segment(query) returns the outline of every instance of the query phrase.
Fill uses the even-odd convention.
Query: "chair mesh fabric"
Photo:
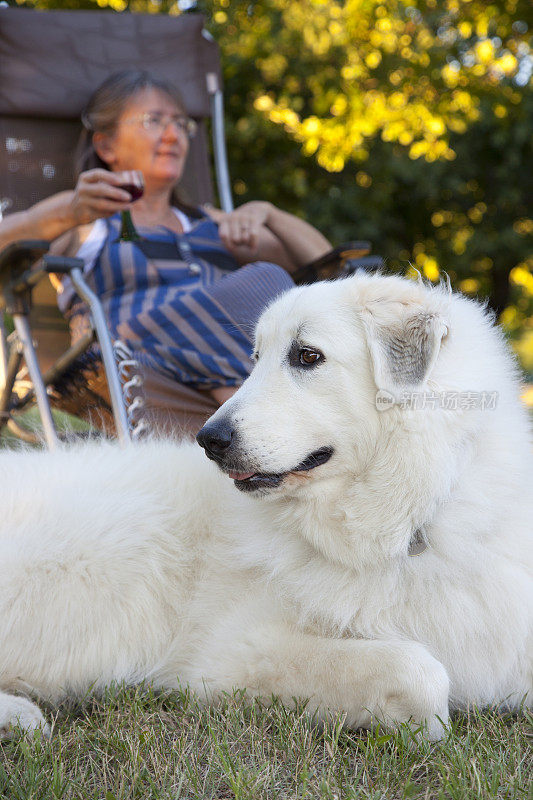
[[[204,17],[198,13],[174,17],[159,15],[85,11],[37,11],[32,9],[0,8],[0,62],[2,66],[2,80],[0,84],[0,115],[66,118],[78,117],[92,91],[111,73],[131,67],[147,69],[158,77],[178,85],[189,113],[196,118],[208,116],[210,111],[204,73],[213,71],[220,77],[219,56],[217,44],[203,34]]]

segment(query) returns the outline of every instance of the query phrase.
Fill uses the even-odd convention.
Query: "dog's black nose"
[[[208,456],[216,459],[224,456],[232,441],[234,433],[232,425],[226,420],[222,420],[211,423],[207,423],[199,432],[196,437],[196,440],[205,451]]]

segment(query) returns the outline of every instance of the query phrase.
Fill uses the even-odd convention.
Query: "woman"
[[[253,327],[263,307],[276,295],[293,284],[289,273],[331,249],[328,241],[311,226],[265,202],[251,202],[228,214],[214,209],[191,209],[178,202],[174,191],[182,175],[194,123],[188,119],[182,101],[174,88],[144,72],[131,70],[111,76],[95,92],[82,116],[85,129],[81,144],[81,167],[75,190],[57,194],[25,211],[7,217],[0,225],[0,248],[23,237],[53,240],[52,252],[84,258],[86,280],[100,297],[113,338],[125,340],[142,365],[148,406],[171,404],[176,412],[185,405],[186,414],[178,422],[195,428],[237,389],[250,371]],[[69,319],[74,339],[86,323],[86,312],[67,279],[57,283],[59,307]],[[119,242],[120,212],[128,209],[144,242]],[[122,186],[142,177],[145,194],[135,202]]]

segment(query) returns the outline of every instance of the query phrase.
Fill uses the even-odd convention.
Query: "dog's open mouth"
[[[238,472],[234,471],[228,471],[227,475],[235,481],[235,486],[241,490],[246,491],[253,491],[257,489],[273,488],[279,486],[286,476],[298,472],[309,471],[327,462],[332,456],[334,451],[332,447],[323,447],[313,452],[307,457],[297,466],[291,470],[281,473]]]

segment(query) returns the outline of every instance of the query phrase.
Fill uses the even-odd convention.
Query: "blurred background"
[[[533,59],[532,55],[533,3],[529,0],[304,0],[130,0],[41,0],[21,2],[3,0],[0,5],[74,9],[108,8],[110,13],[136,12],[166,14],[205,12],[208,28],[221,47],[225,81],[228,151],[236,205],[251,199],[267,199],[313,223],[335,243],[353,239],[369,239],[393,271],[418,271],[434,282],[446,273],[454,286],[470,296],[488,300],[505,329],[518,356],[528,382],[533,382]]]

